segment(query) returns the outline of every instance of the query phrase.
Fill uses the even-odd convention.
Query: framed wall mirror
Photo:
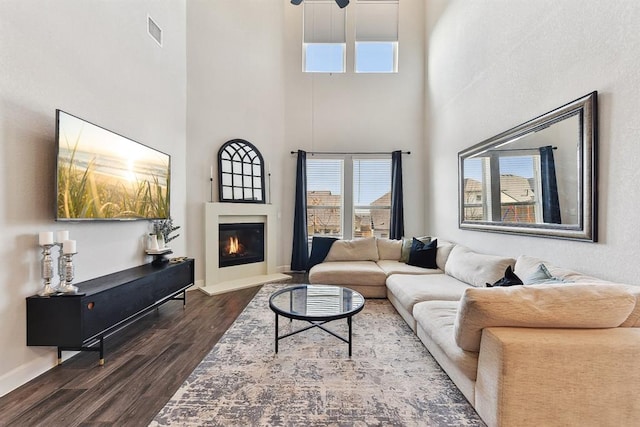
[[[585,96],[462,151],[458,153],[459,161],[459,225],[461,229],[511,233],[597,242],[596,196],[597,192],[596,172],[597,168],[597,91]]]

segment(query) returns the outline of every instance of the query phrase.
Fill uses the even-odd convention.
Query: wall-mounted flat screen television
[[[60,110],[56,110],[57,172],[57,200],[56,219],[64,221],[87,220],[110,220],[165,219],[170,217],[170,156],[166,154]]]

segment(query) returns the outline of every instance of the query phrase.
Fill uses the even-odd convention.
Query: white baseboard
[[[0,377],[0,397],[5,395],[35,378],[40,375],[53,368],[57,365],[57,354],[55,348],[51,349],[43,349],[36,350],[42,355],[8,372]]]
[[[254,276],[217,283],[212,286],[201,286],[199,289],[206,294],[210,296],[241,289],[278,281],[283,280],[290,279],[291,276],[279,273],[274,274],[270,274]]]

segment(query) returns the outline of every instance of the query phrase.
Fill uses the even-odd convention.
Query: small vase
[[[165,247],[165,242],[164,237],[162,234],[158,234],[157,236],[158,248],[160,249],[164,249]]]
[[[157,250],[159,249],[158,245],[157,236],[154,234],[150,234],[148,240],[147,250]]]

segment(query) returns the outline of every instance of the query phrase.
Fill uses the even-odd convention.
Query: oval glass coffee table
[[[352,354],[352,317],[364,308],[365,298],[359,293],[345,287],[324,285],[296,285],[275,292],[270,298],[269,303],[270,307],[275,314],[275,352],[278,353],[278,342],[282,339],[313,328],[319,328],[348,344],[350,358]],[[310,325],[300,329],[284,335],[279,335],[278,320],[279,316],[299,320],[308,321]],[[336,320],[346,318],[348,325],[348,338],[344,338],[323,326],[327,323]]]

